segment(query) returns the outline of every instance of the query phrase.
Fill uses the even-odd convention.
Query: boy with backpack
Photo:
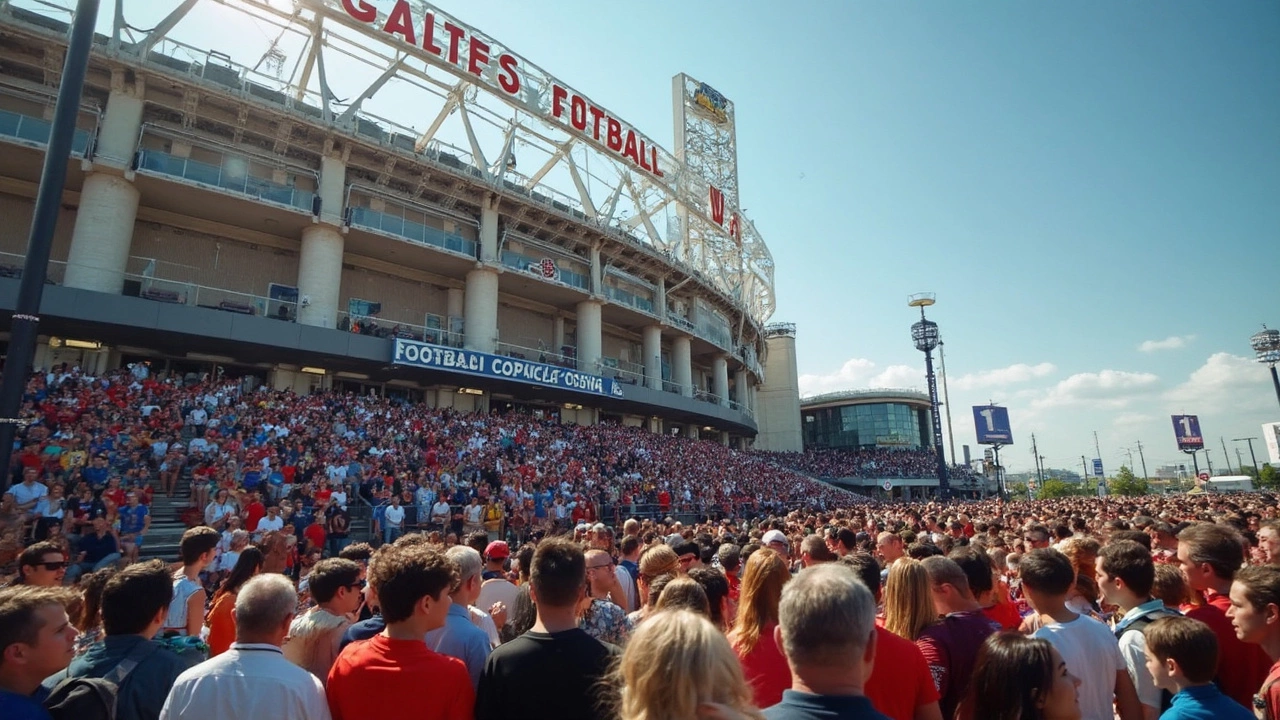
[[[1146,667],[1148,656],[1143,630],[1153,622],[1163,617],[1174,616],[1179,614],[1165,607],[1162,600],[1150,596],[1155,577],[1155,564],[1150,552],[1136,541],[1124,540],[1104,546],[1096,559],[1096,581],[1103,600],[1119,608],[1113,628],[1128,672],[1136,688],[1144,718],[1155,718],[1171,707],[1172,693],[1157,687]]]

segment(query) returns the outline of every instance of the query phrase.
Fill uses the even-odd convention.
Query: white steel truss
[[[688,111],[677,133],[677,154],[670,153],[579,92],[475,28],[420,0],[185,0],[163,3],[152,0],[114,0],[114,13],[99,19],[112,52],[155,60],[157,55],[191,63],[191,73],[210,77],[208,66],[219,65],[239,78],[239,91],[253,96],[255,87],[285,96],[292,107],[310,111],[317,121],[385,138],[408,137],[414,152],[446,157],[479,170],[475,182],[530,194],[582,214],[587,223],[628,237],[661,253],[670,264],[701,279],[735,302],[756,325],[763,326],[775,308],[773,259],[764,241],[739,206],[732,104],[728,104],[728,126]],[[597,114],[639,138],[640,148],[630,159],[603,138]],[[24,7],[46,15],[52,10],[71,15],[75,0],[0,0],[0,6]],[[724,193],[723,218],[736,217],[734,226],[713,219],[712,186]],[[579,103],[596,117],[596,132],[575,127]],[[519,91],[505,93],[499,88],[518,73]],[[377,14],[367,21],[357,17],[344,6]],[[682,75],[676,78],[677,87],[696,82]],[[450,49],[451,32],[464,39]],[[424,48],[433,42],[441,47],[439,55]]]

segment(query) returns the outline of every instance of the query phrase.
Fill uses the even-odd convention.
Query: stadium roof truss
[[[182,0],[176,5],[138,0],[104,0],[104,13],[111,12],[108,51],[153,60],[161,56],[187,62],[208,80],[213,70],[238,79],[240,88],[279,94],[325,123],[379,137],[403,151],[412,137],[412,151],[438,160],[445,156],[469,166],[477,182],[571,211],[584,223],[649,247],[678,269],[702,280],[744,310],[758,328],[774,313],[773,259],[759,233],[738,207],[735,139],[696,115],[677,106],[677,155],[668,152],[601,106],[481,32],[419,0]],[[0,6],[26,7],[42,14],[73,12],[75,0],[0,0]],[[641,139],[637,151],[624,155],[601,135],[601,120]],[[236,49],[240,61],[206,46],[221,42]],[[682,104],[680,85],[695,82],[682,75],[675,78],[676,102]],[[575,123],[580,100],[586,122],[584,130]],[[374,19],[359,19],[351,10],[377,12]],[[716,190],[724,194],[718,214],[714,207]],[[518,91],[508,89],[518,73]]]

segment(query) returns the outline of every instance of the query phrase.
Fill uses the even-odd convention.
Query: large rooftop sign
[[[505,94],[543,119],[560,125],[604,150],[657,178],[662,178],[676,163],[668,153],[604,108],[511,52],[496,41],[420,2],[418,11],[406,0],[397,0],[385,16],[380,16],[378,7],[365,0],[341,0],[341,7],[351,19],[398,39],[406,51],[460,75],[466,73],[495,93]],[[317,7],[323,7],[322,3],[312,2]]]

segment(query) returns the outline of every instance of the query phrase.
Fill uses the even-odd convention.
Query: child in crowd
[[[1190,618],[1179,616],[1169,616],[1155,621],[1146,627],[1144,631],[1147,648],[1147,667],[1157,687],[1174,693],[1171,707],[1160,716],[1160,720],[1253,720],[1253,714],[1222,693],[1213,682],[1217,667],[1219,650],[1216,635],[1206,624]]]

